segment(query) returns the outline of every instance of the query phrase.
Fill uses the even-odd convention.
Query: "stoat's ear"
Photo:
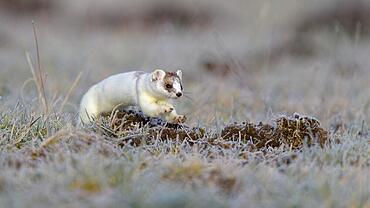
[[[165,71],[158,69],[153,72],[152,73],[152,81],[156,81],[164,78],[164,77],[166,73]]]
[[[177,76],[181,79],[179,80],[182,80],[182,70],[177,70],[176,72]]]

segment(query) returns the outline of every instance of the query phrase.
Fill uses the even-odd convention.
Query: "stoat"
[[[158,69],[150,73],[146,73],[141,71],[135,71],[113,75],[105,79],[91,87],[82,98],[80,105],[79,116],[83,123],[88,124],[102,114],[111,112],[118,106],[122,107],[135,106],[139,106],[145,115],[153,117],[160,117],[171,123],[181,123],[185,122],[186,118],[184,115],[178,115],[170,100],[179,98],[183,95],[182,76],[182,71],[168,72]]]

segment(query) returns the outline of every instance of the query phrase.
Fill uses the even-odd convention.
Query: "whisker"
[[[193,98],[185,94],[183,94],[185,98],[189,99],[190,101],[194,101]]]
[[[192,112],[185,112],[183,115],[187,117],[192,114],[194,113]]]

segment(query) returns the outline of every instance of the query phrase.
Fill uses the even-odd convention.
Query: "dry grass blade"
[[[45,85],[41,68],[40,58],[38,42],[37,36],[35,23],[32,21],[33,30],[35,41],[37,57],[38,67],[36,72],[35,69],[33,66],[30,55],[29,53],[26,53],[28,63],[33,76],[33,78],[36,84],[40,101],[42,102],[43,108],[44,113],[47,114],[49,111],[49,109],[47,101],[45,89]]]
[[[43,148],[51,144],[56,143],[57,140],[61,138],[61,137],[69,134],[69,131],[65,130],[61,130],[57,132],[53,135],[49,137],[41,143],[40,148]]]
[[[35,82],[37,89],[37,90],[39,94],[39,98],[41,101],[42,97],[42,93],[41,95],[40,93],[42,89],[39,87],[41,87],[39,83],[39,80],[37,76],[32,62],[30,53],[28,52],[26,52],[26,56],[29,67],[31,71],[33,77],[33,81]]]
[[[60,113],[63,111],[64,107],[68,101],[71,94],[75,88],[78,84],[83,73],[83,71],[81,71],[76,78],[69,89],[63,101],[59,110],[59,114]]]

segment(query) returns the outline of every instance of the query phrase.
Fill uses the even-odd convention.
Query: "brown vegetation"
[[[168,24],[182,28],[203,28],[210,24],[212,19],[211,17],[211,13],[202,9],[194,10],[188,9],[184,6],[174,5],[170,3],[164,3],[157,5],[148,7],[143,9],[131,11],[122,11],[122,10],[98,13],[87,13],[86,18],[88,25],[89,25],[113,28],[118,29],[130,28],[151,29]]]
[[[328,133],[325,129],[321,127],[320,122],[314,118],[295,114],[292,116],[281,116],[271,122],[274,124],[266,124],[262,123],[256,124],[250,122],[236,123],[228,125],[217,134],[211,135],[205,128],[192,128],[185,125],[174,124],[168,123],[158,118],[152,118],[145,116],[141,113],[132,111],[126,112],[117,112],[110,117],[110,121],[102,120],[103,123],[98,127],[103,127],[104,132],[110,136],[125,137],[126,139],[122,141],[122,145],[127,142],[131,144],[140,145],[142,141],[149,142],[153,141],[158,138],[162,140],[177,140],[182,141],[187,140],[191,145],[197,140],[205,139],[213,145],[219,145],[227,147],[224,142],[240,140],[245,144],[249,144],[252,149],[260,149],[266,147],[277,147],[284,145],[290,148],[297,149],[302,148],[305,144],[310,145],[317,143],[322,147],[328,140]],[[146,128],[141,133],[132,135],[132,131],[139,128]]]
[[[35,0],[29,1],[31,0],[0,0],[0,9],[9,13],[11,13],[15,15],[23,15],[33,13],[46,11],[52,8],[53,7],[55,2],[50,0]]]

